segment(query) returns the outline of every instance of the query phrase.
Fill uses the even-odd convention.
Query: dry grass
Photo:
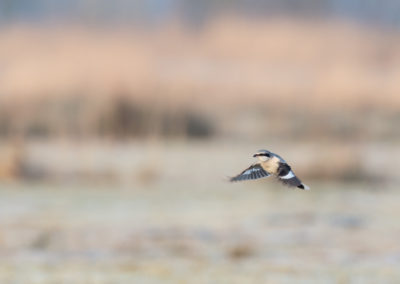
[[[158,30],[146,31],[136,29],[94,30],[75,27],[60,27],[50,28],[21,26],[2,30],[0,34],[0,138],[20,137],[31,148],[30,138],[52,139],[58,137],[79,141],[102,138],[113,142],[145,137],[162,144],[166,137],[184,140],[188,137],[230,139],[230,144],[245,143],[261,143],[250,151],[266,147],[273,150],[274,143],[291,141],[293,146],[308,141],[312,147],[326,143],[319,151],[309,151],[311,172],[303,172],[305,176],[316,178],[363,179],[376,175],[378,180],[387,167],[373,168],[380,152],[386,155],[392,148],[374,151],[372,161],[362,162],[365,156],[362,148],[370,141],[385,148],[388,141],[395,143],[400,139],[399,127],[400,87],[397,83],[400,73],[400,36],[336,22],[296,22],[279,19],[267,21],[246,21],[225,17],[210,23],[202,30],[194,32],[175,24],[168,25]],[[55,151],[49,150],[50,164],[42,166],[41,156],[25,167],[30,157],[7,154],[3,154],[0,164],[0,177],[21,176],[40,177],[63,175],[91,179],[119,180],[119,170],[112,167],[98,169],[96,161],[82,169],[80,157],[63,167],[51,162]],[[141,169],[135,169],[137,178],[145,184],[160,178],[159,169],[153,170],[153,160]],[[113,160],[107,154],[101,164],[106,164]],[[60,157],[65,155],[61,148]]]
[[[1,143],[0,150],[0,180],[4,181],[4,180],[8,181],[17,179],[22,177],[25,165],[26,159],[25,145],[20,141],[14,141],[10,144],[6,143]]]
[[[238,18],[220,18],[199,31],[189,31],[176,24],[168,25],[158,30],[146,31],[136,29],[94,30],[75,27],[35,28],[21,26],[2,30],[0,37],[0,135],[6,137],[17,135],[48,137],[52,136],[126,138],[156,135],[170,137],[207,137],[239,133],[242,124],[250,138],[262,133],[281,138],[313,138],[367,139],[371,138],[398,139],[398,110],[400,106],[398,78],[400,74],[400,38],[398,34],[392,34],[339,23],[315,22],[297,22],[276,19],[269,21],[243,21]],[[252,132],[245,120],[257,121],[257,130]]]
[[[313,22],[294,22],[282,20],[273,20],[266,22],[246,22],[236,18],[223,18],[211,23],[203,30],[196,33],[186,31],[177,25],[170,25],[156,31],[146,32],[135,29],[105,30],[90,30],[71,27],[45,28],[18,27],[2,30],[0,37],[0,61],[2,65],[0,80],[0,91],[3,101],[35,101],[44,96],[56,97],[71,96],[95,96],[97,101],[123,92],[137,101],[168,102],[171,107],[180,104],[195,104],[213,105],[217,102],[230,105],[275,102],[283,105],[292,100],[299,104],[316,107],[330,108],[336,106],[397,108],[400,103],[397,79],[400,74],[400,41],[398,35],[337,23]]]

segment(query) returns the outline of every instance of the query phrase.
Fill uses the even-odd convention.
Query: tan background
[[[80,0],[66,7],[61,0],[52,6],[44,0],[29,5],[23,1],[0,1],[0,34],[0,283],[397,283],[400,278],[399,174],[400,162],[400,37],[397,27],[396,6],[385,0],[377,4],[353,1],[354,7],[339,1],[323,1],[327,6],[309,0],[275,7],[267,0],[261,8],[252,2],[242,7],[238,2],[217,1],[199,5],[194,1],[153,1],[148,6],[138,0],[131,3]],[[285,188],[273,179],[233,184],[227,183],[227,177],[236,174],[253,162],[252,154],[262,147],[282,155],[311,190],[307,192]]]

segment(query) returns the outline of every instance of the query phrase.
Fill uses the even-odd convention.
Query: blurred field
[[[148,27],[125,25],[107,26],[63,24],[2,25],[0,35],[0,283],[94,283],[398,283],[400,278],[399,214],[400,122],[400,35],[399,31],[335,20],[276,17],[252,19],[223,14],[195,27],[171,19],[164,24]],[[253,162],[251,155],[263,147],[283,156],[312,190],[307,192],[285,188],[272,179],[230,185],[225,178],[239,172]],[[18,13],[18,6],[8,5],[8,14]],[[85,2],[88,13],[97,1]]]
[[[397,80],[400,73],[399,35],[386,32],[369,30],[350,25],[326,23],[280,21],[260,22],[242,21],[228,18],[216,21],[194,35],[174,24],[148,33],[136,29],[105,30],[62,28],[40,28],[16,27],[3,30],[0,36],[0,90],[2,105],[2,116],[12,121],[11,128],[22,127],[29,122],[44,130],[58,126],[59,131],[94,131],[114,102],[122,97],[132,101],[140,109],[148,109],[151,114],[158,111],[160,107],[173,113],[182,109],[220,112],[219,106],[224,105],[230,109],[259,106],[274,111],[272,106],[307,114],[312,107],[312,113],[322,116],[324,111],[333,112],[339,117],[344,110],[363,110],[368,112],[385,109],[390,113],[396,114],[400,104]],[[14,110],[18,111],[19,117],[13,117]]]
[[[290,162],[298,174],[310,180],[330,182],[359,182],[371,184],[391,184],[400,182],[398,173],[394,170],[400,166],[400,153],[396,143],[368,142],[348,142],[344,144],[320,141],[319,143],[301,142],[294,144],[289,141],[284,142],[272,139],[248,141],[231,143],[231,140],[221,139],[192,141],[179,140],[122,142],[86,141],[75,142],[62,140],[52,141],[38,141],[12,147],[6,144],[1,145],[1,179],[6,181],[23,180],[34,182],[52,181],[57,183],[74,182],[104,183],[114,185],[137,183],[142,184],[169,183],[169,180],[180,180],[187,183],[202,182],[207,185],[207,177],[222,178],[233,174],[253,161],[252,154],[259,149],[266,148],[278,153],[283,153],[286,160]]]
[[[280,19],[265,21],[245,21],[239,18],[221,17],[195,32],[174,23],[150,31],[137,28],[102,29],[76,28],[69,26],[41,27],[16,26],[3,29],[0,38],[0,138],[23,137],[45,139],[59,136],[71,139],[108,138],[124,139],[150,137],[192,137],[197,138],[224,137],[270,139],[303,139],[399,141],[400,137],[399,126],[400,91],[397,82],[400,72],[400,36],[396,33],[338,22],[293,21]]]
[[[376,187],[360,185],[311,183],[312,191],[291,190],[266,181],[233,185],[207,177],[207,185],[175,181],[148,187],[133,185],[129,188],[96,186],[41,185],[37,184],[1,185],[0,281],[4,283],[244,283],[396,283],[400,277],[399,269],[400,253],[398,243],[400,228],[398,220],[400,196],[398,188]]]
[[[2,63],[0,89],[2,100],[16,100],[22,96],[26,104],[28,97],[102,96],[117,95],[123,92],[138,101],[157,99],[174,104],[210,104],[210,95],[214,101],[243,105],[277,103],[282,107],[292,99],[297,103],[315,107],[342,106],[362,108],[381,107],[399,107],[400,101],[397,80],[400,73],[400,36],[394,32],[370,29],[340,22],[275,20],[263,21],[242,20],[238,18],[221,17],[211,22],[201,30],[195,32],[173,23],[154,30],[143,30],[135,28],[105,29],[90,29],[59,27],[31,27],[21,26],[2,30],[0,37],[0,62]]]
[[[400,196],[397,174],[385,176],[374,168],[364,168],[366,178],[352,182],[331,177],[318,181],[310,176],[310,157],[306,158],[308,149],[303,146],[290,150],[291,144],[275,144],[272,149],[285,153],[285,157],[312,188],[309,192],[285,188],[271,178],[247,183],[229,184],[225,177],[236,173],[252,161],[250,153],[258,145],[231,145],[215,142],[180,143],[172,142],[155,145],[143,143],[105,145],[96,143],[73,145],[67,143],[39,144],[25,149],[30,165],[45,176],[27,176],[25,182],[3,182],[0,186],[0,264],[0,283],[261,283],[396,283],[399,278],[400,249],[398,245],[400,226],[398,221]],[[368,166],[384,153],[369,146],[364,158]],[[386,155],[398,155],[398,150],[386,148]],[[372,179],[374,170],[379,177]],[[389,160],[385,157],[379,163]]]

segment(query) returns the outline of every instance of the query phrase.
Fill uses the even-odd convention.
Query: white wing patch
[[[241,175],[248,175],[252,173],[253,172],[259,171],[255,168],[251,168],[253,169],[249,169],[242,173],[244,174]]]
[[[296,176],[294,174],[291,170],[287,175],[279,177],[281,178],[279,179],[290,179]]]

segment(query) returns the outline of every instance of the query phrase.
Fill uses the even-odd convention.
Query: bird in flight
[[[286,162],[285,160],[278,155],[267,150],[260,150],[252,156],[258,158],[258,161],[243,171],[239,174],[229,179],[232,182],[247,180],[250,180],[268,177],[272,175],[276,177],[284,184],[290,187],[296,187],[305,190],[309,190],[309,188],[306,184],[302,183],[300,179],[295,175],[291,168]]]

